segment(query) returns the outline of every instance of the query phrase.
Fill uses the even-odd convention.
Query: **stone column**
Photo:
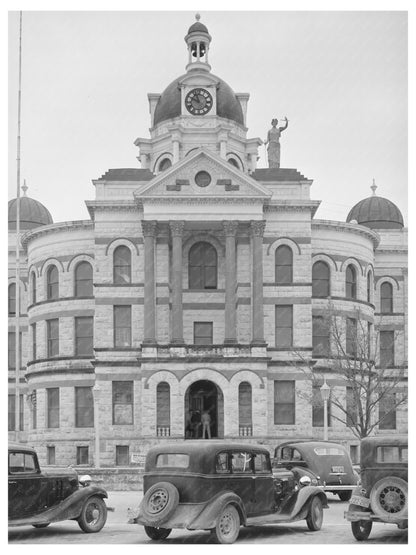
[[[156,221],[152,220],[148,221],[144,220],[141,222],[144,239],[144,338],[143,343],[156,343],[156,310],[155,287],[155,246],[156,230],[157,226]]]
[[[264,344],[264,325],[263,302],[263,237],[265,226],[265,220],[251,221],[252,241],[252,322],[252,344],[256,345],[260,345]]]
[[[183,335],[183,316],[182,293],[182,238],[184,226],[184,221],[170,221],[170,227],[172,238],[172,322],[171,343],[184,344]]]
[[[225,292],[225,326],[224,343],[237,343],[236,314],[236,233],[238,225],[238,221],[222,221],[226,239],[226,251],[225,255],[226,261]]]

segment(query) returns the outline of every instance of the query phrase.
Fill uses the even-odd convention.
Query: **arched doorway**
[[[187,428],[187,424],[189,419],[190,411],[194,411],[200,415],[205,411],[209,412],[211,419],[211,438],[218,438],[224,436],[224,407],[223,394],[220,388],[214,382],[207,380],[199,380],[190,385],[185,394],[185,413],[186,419],[185,428]],[[199,426],[198,432],[194,432],[190,433],[189,429],[185,429],[185,433],[185,437],[197,439],[202,437],[202,426]]]

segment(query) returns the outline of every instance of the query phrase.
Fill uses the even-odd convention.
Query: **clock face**
[[[204,115],[208,113],[211,109],[213,105],[213,100],[211,94],[206,90],[202,88],[195,88],[190,91],[186,96],[185,101],[185,105],[187,109],[191,114],[196,115]]]

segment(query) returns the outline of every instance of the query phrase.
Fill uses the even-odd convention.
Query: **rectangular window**
[[[290,425],[295,424],[295,381],[274,381],[274,424],[279,425]]]
[[[47,428],[59,428],[60,422],[59,414],[60,410],[59,388],[47,388]]]
[[[119,306],[114,306],[114,347],[130,347],[132,342],[131,325],[131,306],[127,305],[123,305]]]
[[[112,386],[113,419],[113,425],[133,424],[133,381],[113,381]]]
[[[379,430],[396,430],[396,394],[392,392],[382,397],[379,402]]]
[[[37,356],[37,327],[36,323],[32,323],[34,324],[31,324],[32,344],[32,360],[36,360]]]
[[[47,354],[48,358],[54,357],[59,355],[59,319],[51,319],[46,321],[47,323]]]
[[[346,352],[348,355],[355,356],[357,355],[357,320],[354,318],[346,318]]]
[[[350,457],[353,464],[359,464],[359,446],[357,445],[350,445]]]
[[[276,342],[276,347],[291,347],[293,344],[293,305],[275,305],[275,320]]]
[[[386,368],[394,366],[394,331],[380,331],[380,366]]]
[[[194,345],[206,345],[213,344],[213,322],[194,322]]]
[[[35,389],[31,394],[30,397],[31,414],[32,420],[32,429],[36,429],[37,427],[37,393]]]
[[[328,323],[324,317],[320,316],[313,316],[312,321],[313,348],[313,355],[319,355],[323,356],[328,355],[330,348],[330,343],[329,328]]]
[[[129,464],[129,446],[120,445],[116,445],[116,466],[128,466]]]
[[[47,446],[47,465],[56,465],[55,446]]]
[[[346,391],[346,413],[347,411],[346,419],[346,423],[348,427],[353,427],[357,424],[358,420],[358,408],[356,400],[354,388],[347,386]]]
[[[75,317],[75,354],[79,356],[93,356],[93,317]]]
[[[16,409],[15,400],[16,398],[14,394],[8,394],[8,431],[15,431],[16,425]],[[20,402],[19,409],[20,431],[23,431],[23,412],[24,408],[23,403],[23,395],[19,395]]]
[[[8,370],[16,370],[16,336],[15,332],[8,332]],[[19,338],[20,336],[19,353],[19,366],[21,369],[22,357],[22,334],[20,331]]]
[[[77,446],[76,451],[76,455],[77,465],[88,465],[89,461],[89,450],[88,446]]]
[[[312,419],[312,427],[324,427],[324,402],[322,398],[322,394],[319,386],[313,386]],[[328,407],[327,416],[327,426],[331,425],[330,421],[331,405],[330,399],[328,399],[327,409]]]
[[[93,396],[92,387],[75,387],[75,427],[94,427],[94,403]]]

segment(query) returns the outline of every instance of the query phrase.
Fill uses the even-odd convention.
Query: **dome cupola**
[[[52,217],[48,209],[43,204],[36,200],[27,196],[26,192],[28,188],[25,183],[22,187],[24,194],[20,199],[20,229],[23,231],[32,229],[43,225],[47,225],[53,223]],[[17,197],[9,201],[8,206],[8,230],[16,230]]]
[[[186,67],[186,71],[195,70],[203,70],[210,71],[211,67],[208,62],[208,54],[211,37],[206,26],[200,22],[200,14],[197,13],[195,17],[197,21],[189,27],[187,35],[184,37],[188,47],[188,64]]]
[[[346,220],[348,222],[356,221],[358,224],[363,225],[372,229],[400,229],[404,227],[403,217],[399,209],[394,203],[387,199],[376,195],[376,191],[377,187],[374,180],[371,188],[374,192],[371,196],[360,201],[350,210]]]

